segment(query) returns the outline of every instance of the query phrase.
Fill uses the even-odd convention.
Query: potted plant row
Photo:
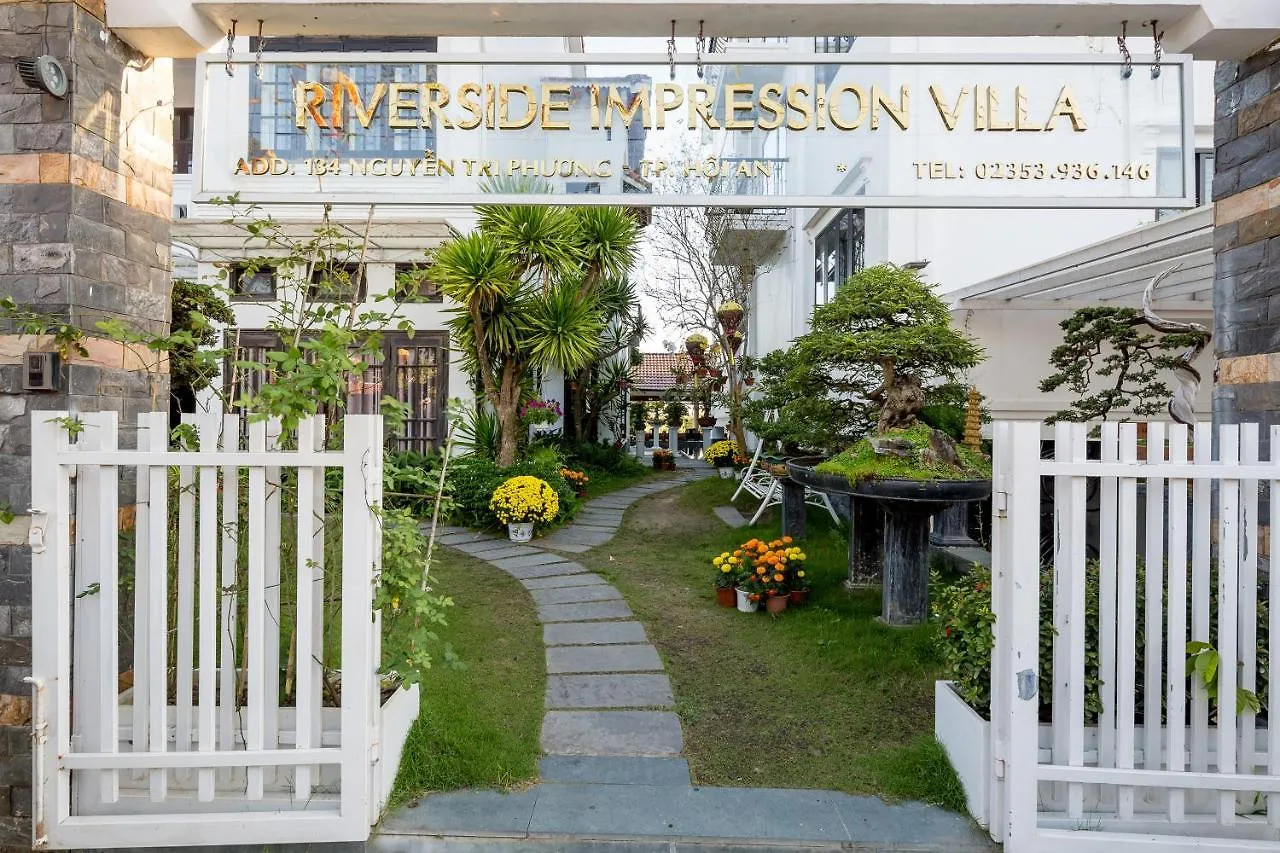
[[[507,525],[510,541],[521,543],[531,541],[536,523],[552,523],[559,515],[559,499],[555,490],[545,481],[533,476],[522,475],[510,478],[497,487],[491,497],[489,506],[499,521]]]
[[[763,601],[767,612],[774,614],[784,611],[790,604],[805,604],[811,587],[804,566],[807,555],[788,535],[768,542],[753,538],[734,550],[721,553],[712,560],[718,605],[726,607],[736,606],[740,612],[756,612]]]
[[[658,448],[653,451],[653,466],[655,470],[675,470],[676,466],[673,452],[667,449]]]

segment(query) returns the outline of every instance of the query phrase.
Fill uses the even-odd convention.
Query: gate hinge
[[[1007,517],[1008,503],[1008,493],[1004,491],[995,491],[993,494],[993,506],[995,514],[999,517],[1003,518]]]
[[[1005,760],[1001,758],[994,759],[994,775],[996,779],[1001,780],[1005,779]]]
[[[29,512],[31,519],[28,538],[28,543],[34,554],[42,554],[45,550],[45,531],[48,515],[47,511],[35,508],[30,508]]]

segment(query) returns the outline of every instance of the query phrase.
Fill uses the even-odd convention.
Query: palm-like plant
[[[638,228],[624,208],[564,208],[524,205],[489,205],[478,208],[479,224],[474,232],[451,240],[435,252],[433,275],[445,295],[458,304],[450,326],[468,368],[479,375],[486,401],[494,408],[499,428],[498,464],[505,466],[515,464],[519,437],[519,407],[522,383],[531,369],[556,367],[573,376],[600,360],[609,344],[602,336],[613,323],[617,291],[615,280],[623,277],[635,261]]]

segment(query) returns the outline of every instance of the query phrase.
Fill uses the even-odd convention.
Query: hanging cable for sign
[[[697,57],[696,72],[699,79],[704,78],[703,55],[706,44],[704,32],[704,21],[700,20],[696,44],[696,53]]]
[[[229,28],[227,32],[226,59],[225,69],[228,77],[234,77],[234,67],[235,45],[237,23],[237,19],[231,19]]]
[[[255,69],[257,79],[262,80],[264,77],[264,66],[263,57],[266,45],[266,39],[263,34],[264,20],[258,19],[258,30]]]
[[[1132,60],[1132,56],[1128,48],[1126,40],[1127,30],[1127,20],[1121,22],[1121,32],[1117,39],[1117,46],[1123,58],[1123,64],[1121,73],[1122,79],[1128,80],[1133,74]]]
[[[667,44],[667,51],[669,63],[670,77],[673,82],[676,78],[676,68],[675,64],[676,46],[676,39],[675,35],[676,29],[676,22],[673,18],[671,21],[671,34]]]
[[[1151,70],[1151,78],[1154,80],[1160,77],[1162,68],[1161,66],[1163,55],[1163,31],[1158,29],[1158,22],[1155,18],[1148,22],[1152,30],[1154,49],[1154,63]]]

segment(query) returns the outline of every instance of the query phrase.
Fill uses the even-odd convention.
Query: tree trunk
[[[504,394],[504,400],[497,405],[496,411],[499,424],[500,440],[497,461],[498,466],[504,468],[509,467],[515,464],[517,455],[520,424],[516,402],[506,399]]]
[[[924,394],[918,378],[910,375],[896,374],[891,381],[883,390],[882,408],[877,425],[877,431],[882,434],[891,429],[911,427],[916,424],[924,403]]]

